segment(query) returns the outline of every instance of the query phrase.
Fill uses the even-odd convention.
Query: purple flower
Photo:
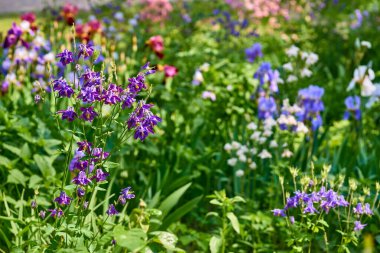
[[[137,93],[143,89],[145,89],[147,88],[145,84],[145,79],[143,75],[138,75],[137,77],[133,77],[128,79],[129,83],[128,85],[129,91],[133,93]]]
[[[308,202],[306,208],[305,207],[303,213],[309,213],[311,214],[318,213],[317,209],[315,208],[314,207],[313,202],[309,201],[311,202]]]
[[[102,82],[102,78],[100,74],[100,72],[96,72],[92,71],[89,69],[88,68],[84,74],[82,74],[81,79],[83,79],[84,85],[84,87],[91,86],[97,86],[101,84]]]
[[[87,108],[83,107],[82,107],[79,109],[83,112],[82,113],[80,117],[81,118],[86,121],[92,122],[97,115],[98,117],[98,114],[94,111],[93,106],[91,106]]]
[[[64,215],[63,211],[59,208],[57,209],[48,209],[50,210],[47,210],[51,212],[50,216],[54,218],[59,218],[63,216]]]
[[[369,203],[365,203],[364,210],[364,214],[371,215],[373,215],[373,211],[371,210],[370,205]]]
[[[133,111],[131,115],[127,122],[128,128],[130,129],[134,128],[135,130],[134,138],[139,139],[143,141],[148,135],[150,133],[154,133],[154,126],[158,124],[161,120],[158,116],[154,115],[153,114],[150,110],[150,108],[154,105],[150,104],[145,104],[145,102],[144,101],[140,101],[137,107],[134,112]]]
[[[295,219],[294,216],[290,216],[289,219],[290,219],[290,223],[293,224],[295,223]]]
[[[276,102],[273,97],[260,97],[258,101],[258,115],[259,119],[262,119],[273,118],[277,110]]]
[[[125,204],[127,199],[131,199],[135,198],[135,194],[131,191],[131,187],[129,186],[123,189],[122,190],[120,194],[122,194],[119,196],[119,200],[123,205]]]
[[[73,53],[69,51],[66,49],[61,53],[57,54],[56,58],[60,58],[60,62],[65,66],[68,64],[73,62],[74,61],[73,57]]]
[[[261,44],[260,43],[256,43],[252,45],[252,47],[246,49],[245,52],[247,60],[251,63],[253,63],[257,57],[263,57],[262,48]]]
[[[34,209],[37,207],[37,203],[34,199],[31,203],[31,208]]]
[[[3,48],[5,48],[5,49],[17,44],[17,43],[20,39],[22,34],[22,32],[21,28],[16,25],[16,23],[13,23],[11,29],[9,29],[7,35],[3,44]],[[27,43],[23,41],[21,41],[24,43]]]
[[[78,98],[82,99],[83,102],[87,103],[91,103],[95,101],[100,101],[101,99],[101,95],[100,88],[96,86],[84,86],[81,90],[79,96],[78,94]]]
[[[92,151],[92,156],[97,157],[95,158],[99,158],[103,160],[107,158],[109,156],[109,152],[104,152],[102,148],[94,148]],[[97,159],[92,159],[97,162],[99,160]]]
[[[106,212],[109,216],[113,216],[118,214],[120,212],[118,212],[113,204],[110,204],[108,210]]]
[[[115,104],[122,101],[120,95],[123,91],[124,90],[120,87],[114,84],[110,84],[108,88],[104,93],[102,97],[106,105],[107,104]]]
[[[86,173],[84,171],[80,171],[78,175],[72,180],[72,182],[78,185],[88,185],[91,181],[92,180],[88,179]]]
[[[363,208],[362,203],[358,203],[356,207],[353,208],[353,212],[356,214],[363,214],[364,212]]]
[[[359,96],[350,96],[345,99],[346,110],[344,114],[344,119],[346,120],[350,118],[351,112],[356,120],[360,120],[361,118],[361,111],[360,109],[361,101]]]
[[[360,10],[358,9],[356,9],[355,12],[356,21],[351,26],[352,29],[356,29],[360,27],[361,27],[361,26],[363,22],[363,16]]]
[[[361,224],[361,222],[359,221],[355,221],[354,224],[354,231],[360,231],[368,224]]]
[[[62,77],[59,79],[57,79],[52,82],[54,91],[58,91],[58,95],[61,97],[68,97],[70,98],[73,94],[74,92],[72,88],[67,84],[66,79],[65,81]]]
[[[101,170],[103,169],[98,169],[97,168],[96,173],[91,179],[96,179],[97,182],[105,181],[109,175],[109,173],[105,173]]]
[[[71,198],[63,191],[61,191],[60,196],[55,199],[54,201],[61,205],[69,205],[71,201]]]
[[[263,85],[268,79],[268,73],[271,69],[271,64],[268,62],[263,62],[259,68],[255,73],[253,77],[259,80],[260,85]]]
[[[89,44],[85,45],[86,44],[80,44],[79,46],[79,50],[78,57],[79,59],[82,55],[84,59],[86,59],[92,56],[94,52],[94,48],[93,46]]]
[[[284,209],[273,209],[272,211],[274,216],[279,216],[284,217],[286,216],[285,211]]]
[[[308,86],[310,87],[299,90],[298,94],[299,104],[301,111],[296,113],[299,121],[304,122],[309,121],[311,124],[313,132],[314,131],[319,128],[322,124],[322,119],[320,114],[324,109],[324,105],[321,99],[324,93],[324,89],[313,85]]]
[[[46,211],[42,210],[39,212],[39,216],[43,219],[44,219],[46,215]]]
[[[62,114],[62,120],[65,120],[66,119],[71,122],[72,121],[77,117],[77,116],[76,112],[75,112],[73,107],[68,107],[67,110],[61,110],[57,111],[58,114]]]
[[[137,94],[128,92],[126,93],[121,96],[121,100],[123,101],[122,107],[123,108],[121,109],[130,108],[136,100],[135,97],[136,95]]]
[[[77,196],[80,198],[84,196],[85,195],[85,191],[82,187],[78,187],[77,192]]]
[[[90,153],[92,147],[92,143],[87,141],[80,141],[82,142],[77,142],[78,147],[78,151],[83,151],[87,153]]]

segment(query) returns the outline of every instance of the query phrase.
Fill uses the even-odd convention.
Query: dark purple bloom
[[[88,185],[91,181],[92,180],[88,179],[86,173],[84,171],[80,171],[78,175],[72,180],[72,182],[78,185]]]
[[[354,231],[362,231],[360,230],[364,229],[364,227],[368,224],[361,224],[361,222],[359,221],[355,221],[354,224]]]
[[[72,96],[74,92],[72,88],[67,84],[66,80],[65,80],[61,77],[62,78],[53,81],[53,89],[54,91],[58,91],[58,95],[61,97],[70,97]]]
[[[100,74],[100,72],[96,72],[92,71],[89,69],[88,68],[84,74],[82,74],[81,78],[82,78],[84,82],[84,86],[96,86],[101,84],[102,82],[102,78]]]
[[[86,59],[92,56],[94,52],[94,47],[92,45],[88,44],[87,45],[85,44],[81,44],[80,43],[79,48],[78,58],[82,56],[83,56],[84,59]]]
[[[324,109],[324,105],[321,99],[324,93],[324,89],[314,85],[310,85],[308,88],[302,89],[298,92],[299,105],[302,110],[296,114],[299,121],[305,122],[307,121],[311,123],[312,129],[314,131],[319,128],[322,124],[322,119],[320,114]]]
[[[34,199],[31,203],[31,208],[34,209],[37,207],[37,203]]]
[[[87,103],[91,103],[95,101],[100,101],[102,96],[101,97],[101,92],[99,87],[95,86],[84,86],[81,90],[79,96],[78,94],[78,98],[82,99],[82,101]]]
[[[66,119],[71,122],[72,121],[77,117],[77,116],[76,112],[75,112],[73,107],[68,107],[68,109],[66,110],[61,110],[57,111],[58,114],[62,114],[62,120],[65,120]]]
[[[104,92],[103,96],[102,96],[105,103],[106,104],[115,104],[122,101],[120,96],[123,91],[124,90],[120,87],[114,84],[110,84],[107,90],[105,91]]]
[[[356,120],[360,120],[361,118],[361,111],[360,109],[361,101],[359,96],[350,96],[345,99],[346,110],[344,114],[344,119],[346,120],[350,118],[351,112]]]
[[[136,100],[135,97],[136,95],[137,94],[128,92],[124,94],[121,96],[122,102],[123,100],[122,109],[129,108],[131,107]]]
[[[78,151],[83,151],[87,153],[89,153],[90,152],[92,147],[92,143],[87,141],[80,141],[82,142],[77,142],[78,147]]]
[[[81,161],[81,157],[82,159],[85,155],[84,152],[77,150],[76,149],[74,156],[69,165],[69,170],[72,171],[76,169],[80,170],[84,170],[86,169],[88,164],[84,164],[83,162],[85,161]]]
[[[81,107],[80,109],[82,112],[81,116],[79,117],[86,121],[92,122],[97,115],[98,117],[98,112],[97,114],[94,110],[94,108],[95,107],[91,106],[87,108]]]
[[[143,89],[145,89],[147,88],[145,84],[145,79],[143,75],[138,75],[137,77],[133,77],[128,79],[129,83],[128,85],[129,91],[133,93],[137,93]]]
[[[286,216],[285,211],[284,209],[273,209],[272,211],[274,216],[279,216],[284,217]]]
[[[71,201],[71,198],[63,191],[61,191],[60,196],[55,199],[54,201],[61,205],[69,205]]]
[[[92,156],[97,157],[95,158],[100,158],[102,160],[106,159],[109,156],[109,152],[104,152],[102,148],[94,148],[92,151]],[[98,159],[93,159],[96,161],[98,161]]]
[[[252,45],[252,47],[246,49],[245,52],[247,60],[251,63],[253,63],[257,57],[262,57],[263,55],[262,51],[262,47],[260,43],[256,43]]]
[[[57,54],[56,58],[60,58],[60,62],[65,66],[68,64],[73,62],[74,60],[73,55],[74,54],[66,49],[61,53]]]
[[[109,175],[109,173],[106,173],[101,170],[103,169],[98,169],[97,168],[96,173],[91,179],[96,179],[97,182],[105,181]]]
[[[268,79],[268,74],[271,69],[271,64],[268,62],[263,62],[260,66],[259,68],[255,73],[253,77],[259,80],[260,85],[263,85]]]
[[[77,192],[77,196],[80,198],[84,196],[85,195],[85,191],[82,187],[78,187]]]
[[[134,194],[132,190],[131,192],[131,187],[129,187],[131,186],[127,187],[123,189],[122,189],[121,193],[123,197],[127,199],[131,199],[135,198],[135,194]]]
[[[151,104],[145,104],[144,100],[140,102],[135,110],[130,116],[130,117],[127,122],[128,128],[130,129],[135,128],[135,132],[134,137],[136,139],[144,140],[148,135],[150,133],[154,133],[154,127],[156,124],[162,120],[157,116],[153,115],[150,109],[153,105]]]
[[[8,31],[7,35],[3,44],[3,48],[8,48],[12,46],[18,44],[16,43],[20,40],[22,33],[22,32],[21,28],[16,25],[16,23],[13,23],[12,26],[13,27],[9,30]]]
[[[59,218],[63,216],[64,215],[63,211],[59,208],[57,209],[48,209],[50,210],[47,210],[51,212],[50,216],[54,218]]]
[[[109,216],[113,216],[118,214],[120,212],[118,212],[113,204],[110,204],[108,210],[106,212]]]

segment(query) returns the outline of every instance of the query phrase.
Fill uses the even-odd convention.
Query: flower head
[[[83,171],[79,171],[78,175],[72,180],[72,182],[78,185],[88,185],[91,181],[92,180],[88,179],[86,173]]]
[[[80,109],[82,112],[82,113],[80,117],[81,118],[86,121],[92,122],[97,115],[98,117],[98,112],[97,114],[94,110],[94,107],[92,106],[86,108],[85,107],[81,107]]]
[[[61,110],[57,111],[58,114],[62,114],[62,120],[66,120],[65,119],[71,122],[72,121],[77,117],[77,116],[76,112],[75,112],[73,107],[68,107],[67,110]]]
[[[65,66],[68,64],[73,62],[74,61],[73,54],[73,53],[69,51],[66,48],[64,51],[56,55],[58,56],[55,57],[60,58],[60,62]]]
[[[108,210],[106,212],[109,216],[113,216],[118,214],[120,212],[118,212],[113,204],[110,204]]]
[[[257,57],[263,57],[262,48],[262,47],[260,43],[256,43],[252,45],[252,47],[246,49],[245,51],[246,57],[248,61],[248,62],[253,63]]]
[[[71,201],[71,198],[63,191],[61,191],[60,196],[55,199],[54,201],[61,205],[69,205]]]
[[[359,221],[355,221],[354,224],[354,231],[360,231],[364,229],[364,227],[368,224],[363,224]]]

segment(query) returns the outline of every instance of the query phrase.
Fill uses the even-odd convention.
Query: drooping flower
[[[286,216],[285,211],[284,209],[273,209],[272,211],[274,216],[279,216],[284,217]]]
[[[101,169],[97,169],[95,175],[90,179],[94,179],[98,182],[101,182],[106,180],[109,175],[109,173],[102,172],[104,171]]]
[[[355,84],[359,84],[360,86],[361,92],[361,96],[367,97],[372,95],[375,90],[376,90],[376,86],[372,83],[372,81],[375,77],[375,75],[374,71],[366,66],[360,66],[354,70],[354,76],[349,85],[347,88],[347,92],[348,91],[352,90],[355,86]]]
[[[53,90],[58,92],[59,97],[66,97],[70,98],[74,93],[74,91],[71,87],[71,86],[67,84],[66,80],[61,77],[60,79],[57,79],[52,82],[53,86]]]
[[[17,23],[13,23],[12,26],[12,28],[8,30],[7,37],[6,35],[5,40],[3,44],[3,48],[8,48],[14,45],[16,45],[20,39],[24,46],[28,47],[27,43],[25,41],[21,40],[22,31],[20,27],[15,24]]]
[[[135,198],[135,195],[132,190],[131,192],[131,187],[130,186],[123,189],[122,190],[118,199],[121,204],[125,205],[125,204],[127,200]]]
[[[74,108],[69,106],[67,109],[68,110],[61,110],[57,111],[58,114],[62,114],[62,120],[65,120],[66,119],[71,122],[72,121],[77,117],[77,115],[75,111],[74,112]]]
[[[120,212],[118,212],[113,204],[110,204],[108,210],[106,212],[109,216],[113,216],[118,214]]]
[[[60,196],[55,199],[54,201],[61,205],[69,205],[71,201],[71,198],[63,191],[61,191]]]
[[[364,229],[364,227],[368,224],[363,224],[359,221],[355,221],[354,224],[354,231],[360,231]]]
[[[273,97],[260,97],[258,101],[258,118],[261,119],[273,118],[277,111],[277,107],[276,102]]]
[[[178,71],[176,67],[168,65],[165,65],[164,68],[165,77],[173,77],[177,75]]]
[[[57,208],[59,209],[48,209],[50,210],[47,210],[51,212],[50,216],[54,218],[59,218],[63,216],[64,214],[61,208]]]
[[[260,43],[256,43],[252,45],[252,47],[246,49],[245,51],[246,57],[248,61],[248,62],[252,63],[259,57],[263,57],[262,48],[261,44]]]

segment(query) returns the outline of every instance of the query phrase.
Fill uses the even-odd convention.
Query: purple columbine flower
[[[70,98],[74,93],[73,89],[67,84],[66,80],[65,80],[61,77],[62,78],[53,81],[53,89],[54,91],[58,91],[58,95],[61,97],[68,97]]]
[[[127,199],[131,199],[135,198],[135,195],[132,190],[131,192],[131,187],[129,186],[123,189],[122,190],[120,194],[122,194],[119,196],[119,200],[123,205],[125,204]]]
[[[108,210],[106,212],[109,216],[113,216],[118,214],[120,212],[118,212],[113,204],[110,204]]]
[[[357,29],[361,27],[363,22],[363,16],[360,10],[358,9],[356,9],[355,12],[355,18],[356,16],[355,24],[354,22],[351,26],[352,29]]]
[[[5,48],[5,49],[17,44],[17,43],[20,39],[22,34],[22,32],[21,28],[16,25],[16,23],[13,23],[11,29],[9,29],[7,35],[3,44],[3,48]],[[27,42],[22,41],[23,44]],[[27,45],[26,47],[28,47]]]
[[[64,51],[56,55],[58,56],[55,57],[60,58],[60,62],[65,66],[68,64],[73,62],[74,61],[73,54],[73,53],[69,51],[66,48]]]
[[[97,157],[94,159],[92,159],[96,162],[100,159],[102,160],[106,159],[109,155],[109,152],[104,152],[102,148],[94,148],[92,151],[92,156]],[[99,158],[99,159],[95,159],[98,158]]]
[[[93,86],[97,86],[101,84],[102,82],[102,78],[100,74],[100,72],[96,72],[92,71],[89,69],[87,69],[84,74],[82,74],[81,78],[83,81],[84,85],[83,85],[84,87]]]
[[[290,223],[293,224],[295,223],[295,219],[294,216],[290,216],[289,219],[290,219]]]
[[[50,216],[54,218],[59,218],[63,216],[64,214],[62,210],[60,209],[62,208],[57,208],[59,209],[48,209],[50,210],[47,210],[51,212]]]
[[[34,209],[37,207],[37,203],[36,200],[33,200],[31,203],[31,208]]]
[[[258,101],[258,115],[259,119],[262,119],[273,118],[277,111],[276,101],[275,101],[273,97],[260,97]]]
[[[350,96],[345,99],[346,110],[343,118],[346,120],[350,118],[351,112],[356,120],[360,120],[361,118],[361,109],[360,111],[361,100],[359,96]]]
[[[46,211],[42,210],[39,212],[39,216],[43,219],[44,219],[46,215]]]
[[[145,89],[147,88],[145,84],[145,79],[143,75],[138,75],[137,77],[133,77],[128,79],[129,82],[128,87],[129,91],[133,93],[137,93],[143,89]]]
[[[91,181],[92,180],[88,179],[86,173],[84,171],[80,171],[77,176],[78,177],[76,177],[71,181],[74,183],[78,185],[88,185]]]
[[[373,211],[371,210],[370,205],[369,203],[365,203],[364,208],[364,214],[371,215],[369,216],[373,215]]]
[[[279,216],[284,217],[286,216],[285,211],[284,209],[273,209],[272,211],[274,216]]]
[[[85,195],[85,191],[82,187],[78,187],[77,192],[77,196],[80,198],[84,196]]]
[[[92,147],[92,143],[87,141],[80,141],[82,142],[77,142],[78,147],[78,151],[83,151],[87,153],[90,153]]]
[[[263,57],[262,48],[262,47],[260,43],[256,43],[252,45],[252,47],[246,49],[245,51],[246,57],[248,61],[248,62],[253,63],[257,57]]]
[[[63,191],[61,191],[60,196],[55,199],[54,201],[61,205],[69,205],[71,201],[71,198]]]
[[[115,104],[122,101],[121,96],[120,96],[123,91],[124,90],[120,87],[114,84],[110,84],[107,90],[104,91],[102,97],[106,105],[107,104]]]
[[[102,97],[101,95],[100,88],[97,86],[83,86],[78,96],[78,98],[82,99],[83,102],[87,103],[91,103],[96,101],[100,101]]]
[[[314,207],[313,202],[309,201],[311,202],[308,202],[306,208],[305,207],[303,213],[309,213],[311,214],[318,213],[317,209]]]
[[[121,100],[123,101],[122,107],[123,111],[125,108],[131,108],[133,104],[136,100],[135,97],[136,95],[137,94],[128,92],[126,93],[121,96]]]
[[[96,179],[97,182],[105,181],[109,175],[109,173],[106,173],[101,170],[103,169],[98,169],[97,168],[96,173],[91,179],[93,179],[91,180]]]
[[[148,135],[150,133],[154,133],[154,126],[159,122],[161,122],[161,119],[153,114],[150,110],[150,108],[154,105],[150,104],[145,104],[145,102],[144,101],[140,101],[137,107],[134,112],[133,111],[131,115],[127,122],[128,128],[130,129],[134,128],[135,130],[134,138],[138,140],[138,138],[143,141]]]
[[[75,111],[74,112],[74,108],[69,106],[67,109],[68,110],[61,110],[57,111],[58,114],[62,114],[62,120],[66,120],[65,119],[71,122],[72,121],[77,117],[77,115]]]
[[[362,203],[358,203],[356,207],[353,208],[353,212],[356,214],[363,214],[364,212]]]
[[[79,50],[78,57],[79,59],[82,55],[84,59],[87,59],[93,55],[94,51],[94,47],[92,45],[88,44],[87,45],[85,44],[80,44],[79,46]]]
[[[360,230],[364,229],[364,227],[368,224],[361,224],[361,222],[359,221],[355,221],[354,224],[354,231],[362,231]]]
[[[94,110],[94,108],[95,107],[91,106],[87,108],[83,107],[82,107],[79,109],[83,112],[82,113],[80,117],[81,118],[86,121],[92,122],[97,115],[98,117],[98,112],[97,114]]]

